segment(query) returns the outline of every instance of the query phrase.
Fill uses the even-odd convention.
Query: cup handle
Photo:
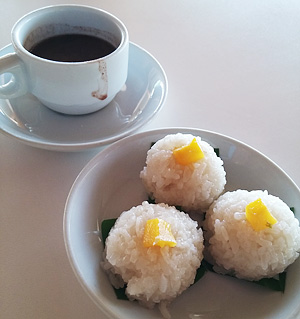
[[[10,53],[0,58],[0,75],[4,76],[6,74],[8,75],[3,79],[7,78],[8,80],[0,85],[0,98],[5,99],[14,98],[25,94],[28,90],[27,81],[26,83],[24,67],[22,60],[18,57],[16,53]]]

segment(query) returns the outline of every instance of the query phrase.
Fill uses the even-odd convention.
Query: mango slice
[[[267,208],[260,198],[250,203],[246,206],[246,218],[251,225],[252,227],[255,231],[259,231],[268,228],[272,228],[272,224],[273,225],[278,222],[277,221],[272,215]]]
[[[195,137],[190,144],[177,148],[173,150],[173,156],[174,156],[177,163],[183,165],[188,165],[194,163],[203,158],[204,158],[204,154],[197,142]]]
[[[171,231],[171,226],[165,221],[161,219],[157,218],[149,220],[148,220],[145,227],[143,239],[143,243],[144,247],[151,247],[155,246],[162,247],[167,246],[171,247],[175,247],[176,245],[176,241]]]

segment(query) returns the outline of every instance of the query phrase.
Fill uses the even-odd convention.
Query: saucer
[[[150,54],[136,44],[130,43],[129,52],[128,78],[124,86],[109,105],[95,113],[84,115],[66,115],[55,112],[42,105],[33,95],[29,94],[13,99],[0,99],[0,124],[1,132],[31,146],[52,150],[67,151],[75,151],[107,145],[128,135],[148,122],[162,107],[166,98],[168,87],[166,75],[158,61]],[[0,56],[13,52],[12,44],[0,49]],[[8,74],[2,74],[0,78],[0,83],[6,83],[8,79]]]

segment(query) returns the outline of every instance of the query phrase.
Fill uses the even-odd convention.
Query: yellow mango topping
[[[204,158],[204,154],[197,142],[195,137],[190,144],[177,148],[173,150],[173,156],[174,156],[177,163],[183,165],[188,165],[198,161],[199,160],[203,158]]]
[[[148,220],[145,227],[143,239],[143,243],[144,247],[151,247],[155,246],[162,247],[167,246],[171,247],[175,247],[176,245],[176,241],[171,231],[171,226],[165,221],[161,219],[157,218],[149,220]]]
[[[251,225],[252,227],[255,231],[259,231],[268,228],[272,228],[272,224],[273,225],[278,222],[277,221],[272,215],[264,204],[260,198],[250,203],[246,206],[246,218]]]

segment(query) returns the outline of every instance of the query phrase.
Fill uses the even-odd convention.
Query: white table
[[[10,30],[17,19],[29,11],[46,5],[62,3],[81,3],[102,8],[118,16],[128,27],[131,41],[143,47],[155,56],[165,69],[169,82],[169,94],[163,110],[141,130],[175,126],[195,127],[214,131],[239,139],[264,153],[280,166],[300,185],[300,149],[299,145],[300,131],[300,4],[299,0],[251,0],[245,1],[163,0],[98,0],[74,1],[42,0],[0,0],[1,15],[0,36],[0,48],[10,43]],[[85,293],[75,278],[68,261],[64,246],[62,224],[65,201],[72,183],[82,168],[100,149],[96,149],[75,153],[48,151],[27,146],[10,137],[0,134],[0,317],[7,319],[55,318],[60,319],[105,318]]]

